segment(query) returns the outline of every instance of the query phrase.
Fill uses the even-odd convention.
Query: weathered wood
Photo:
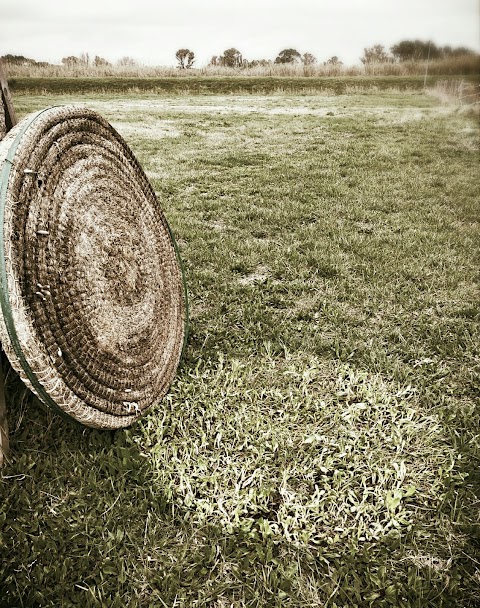
[[[5,129],[7,133],[14,127],[17,121],[10,93],[7,80],[2,63],[0,60],[0,83],[2,103],[2,107],[5,119]]]
[[[7,360],[4,354],[0,349],[0,467],[2,466],[9,451],[9,438],[8,433],[7,410],[5,394],[5,372]],[[5,73],[0,60],[0,83],[1,97],[0,114],[0,139],[14,127],[17,121]]]
[[[2,466],[9,451],[9,443],[8,428],[7,413],[5,393],[5,377],[6,359],[4,353],[0,351],[0,467]]]

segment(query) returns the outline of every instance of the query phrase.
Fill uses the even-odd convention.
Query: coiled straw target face
[[[42,111],[23,120],[0,142],[0,218],[3,229],[0,236],[1,290],[0,338],[7,356],[24,381],[40,399],[86,425],[98,428],[117,428],[127,426],[164,395],[176,372],[184,342],[186,322],[186,297],[180,263],[172,235],[145,174],[122,138],[99,114],[85,108],[59,107]]]

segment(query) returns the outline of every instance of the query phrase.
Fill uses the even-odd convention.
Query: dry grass
[[[480,85],[477,83],[454,80],[442,80],[435,83],[434,87],[429,89],[428,93],[443,102],[450,103],[455,103],[459,105],[471,105],[478,104],[480,100]]]
[[[100,78],[113,77],[188,77],[211,76],[228,77],[236,76],[267,77],[301,77],[402,76],[424,75],[427,67],[426,61],[409,61],[400,63],[392,62],[351,65],[326,65],[320,62],[314,65],[292,64],[271,64],[264,66],[233,68],[213,66],[181,70],[173,66],[119,65],[96,66],[91,64],[34,66],[5,63],[6,74],[11,78],[23,78],[27,77],[46,78],[96,77]],[[430,61],[427,72],[432,75],[477,75],[480,70],[480,55],[473,54],[453,58]]]
[[[445,105],[450,106],[456,106],[460,112],[468,114],[478,118],[480,115],[480,84],[473,82],[446,80],[440,80],[427,90],[427,93],[437,99]]]

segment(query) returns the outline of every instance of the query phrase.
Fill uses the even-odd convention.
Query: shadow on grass
[[[293,581],[279,560],[279,547],[274,543],[254,543],[242,534],[228,534],[212,525],[200,530],[189,523],[187,512],[178,510],[171,498],[159,486],[148,459],[140,454],[138,444],[132,440],[137,428],[115,431],[100,431],[80,427],[52,413],[22,388],[21,382],[15,376],[9,386],[11,455],[0,479],[0,590],[0,606],[174,606],[179,601],[184,605],[213,605],[218,597],[228,597],[231,602],[242,598],[253,605],[282,606]],[[267,593],[262,582],[265,572],[275,585],[276,593]]]
[[[156,552],[168,552],[169,547],[177,544],[185,531],[172,526],[172,507],[159,488],[153,490],[149,482],[148,464],[129,438],[134,429],[111,432],[84,429],[51,413],[30,395],[25,397],[19,380],[15,377],[9,385],[10,405],[11,455],[0,482],[0,522],[2,526],[0,545],[0,582],[2,606],[95,605],[113,601],[140,597],[149,587],[144,573],[149,567],[150,532],[155,531]]]

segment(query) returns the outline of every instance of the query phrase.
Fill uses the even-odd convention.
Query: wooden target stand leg
[[[17,122],[13,105],[5,73],[1,61],[0,62],[0,83],[1,89],[2,109],[4,113],[5,121],[6,133],[14,127]]]
[[[9,364],[4,352],[0,350],[0,467],[2,466],[9,452],[9,443],[7,413],[7,407],[5,393],[5,379]],[[5,74],[1,61],[0,62],[0,77],[1,99],[0,110],[3,114],[5,126],[6,133],[13,128],[17,122],[7,80]],[[0,229],[4,229],[1,225]]]

